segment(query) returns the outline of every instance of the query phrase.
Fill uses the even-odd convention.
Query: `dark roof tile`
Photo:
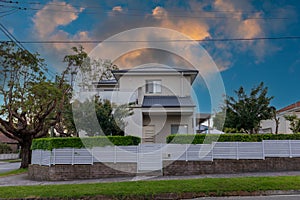
[[[191,98],[192,97],[187,97],[169,96],[145,96],[143,102],[142,107],[193,107],[195,106]]]

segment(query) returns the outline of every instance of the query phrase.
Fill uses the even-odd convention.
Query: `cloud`
[[[165,9],[159,6],[155,7],[152,11],[152,16],[156,19],[161,19],[166,18],[168,14],[167,13]]]
[[[54,0],[54,1],[50,2],[37,12],[33,18],[34,25],[38,35],[40,38],[44,38],[52,34],[57,27],[67,25],[78,18],[79,13],[83,11],[82,7],[79,11],[78,9],[74,8],[71,4],[67,4],[66,2],[62,2]],[[64,10],[65,11],[58,14],[54,10],[58,8],[52,5],[54,4],[58,4],[59,3]]]
[[[169,16],[168,12],[163,8],[158,6],[154,10],[153,8],[152,14],[153,18],[158,20],[157,22],[160,27],[168,28],[176,30],[184,34],[185,34],[195,40],[200,40],[211,37],[210,36],[209,29],[209,26],[205,23],[200,20],[196,19],[188,18],[190,16],[186,16],[186,18],[181,18],[174,16]]]
[[[117,6],[113,7],[112,11],[118,12],[122,12],[123,10],[124,9],[120,6]]]
[[[74,22],[80,17],[87,17],[87,15],[79,15],[85,9],[72,7],[72,5],[62,1],[54,0],[39,10],[33,18],[35,33],[40,40],[105,40],[111,36],[127,30],[143,27],[162,27],[172,29],[180,32],[188,36],[192,39],[201,40],[208,38],[248,38],[263,37],[270,34],[275,33],[279,30],[284,30],[291,21],[277,21],[274,23],[261,19],[254,19],[265,17],[265,14],[260,11],[254,6],[252,1],[241,1],[221,0],[205,1],[201,2],[197,1],[187,1],[183,3],[179,3],[174,1],[166,1],[158,6],[154,6],[152,10],[149,10],[149,4],[142,1],[138,2],[132,0],[128,0],[126,4],[122,4],[122,0],[117,5],[112,1],[107,1],[105,5],[109,8],[107,12],[103,12],[100,20],[99,15],[88,15],[88,17],[99,19],[96,24],[91,24],[91,30],[72,30],[72,33],[67,31],[66,27]],[[231,68],[239,54],[246,54],[253,57],[253,62],[263,62],[267,55],[280,50],[280,48],[267,41],[247,41],[237,42],[203,42],[202,44],[215,61],[221,71]],[[175,56],[165,52],[142,49],[127,54],[118,59],[119,66],[128,66],[151,61],[182,65],[186,64]],[[296,16],[295,9],[288,6],[282,6],[280,7],[270,3],[264,2],[263,7],[276,13],[275,17]],[[65,55],[73,44],[52,44],[51,47],[57,52],[52,55]],[[147,35],[138,35],[132,40],[163,40],[158,33],[150,37]],[[58,7],[53,7],[52,3],[64,5],[63,9],[69,11],[58,13],[50,10]],[[131,10],[124,5],[134,4],[141,11]],[[96,45],[90,44],[84,46],[88,51]],[[170,40],[174,39],[171,34],[167,39]],[[90,7],[98,5],[95,1]],[[121,45],[116,44],[117,49]],[[214,12],[206,12],[210,10]],[[51,46],[47,45],[47,49]]]
[[[103,22],[96,29],[95,35],[102,40],[104,35],[108,37],[117,33],[134,28],[143,27],[160,27],[167,28],[178,31],[192,39],[202,40],[202,39],[210,37],[209,26],[197,19],[191,18],[183,18],[173,17],[174,13],[169,14],[167,10],[160,6],[156,6],[152,11],[152,12],[144,15],[139,18],[128,16],[124,10],[125,15],[122,15],[122,20],[120,20],[120,15],[109,15],[109,18]],[[129,68],[146,63],[153,62],[165,64],[167,65],[186,66],[190,67],[189,63],[185,61],[179,56],[165,51],[149,49],[140,49],[133,52],[130,52],[120,57],[116,62],[117,65],[122,68]],[[136,40],[149,41],[149,43],[154,40],[174,40],[178,39],[177,36],[173,35],[162,36],[159,32],[149,35],[142,32],[140,34],[136,34],[134,38],[123,38],[123,40]],[[175,43],[165,43],[164,45],[176,46],[181,49],[185,44]],[[140,43],[129,44],[139,48]],[[117,48],[122,48],[120,43]],[[111,54],[114,54],[113,49]]]
[[[66,41],[71,40],[75,41],[84,40],[92,40],[88,32],[84,30],[79,30],[72,34],[62,29],[73,22],[78,19],[80,13],[85,9],[81,7],[77,9],[72,6],[72,5],[62,1],[54,0],[45,5],[42,9],[37,12],[32,19],[34,26],[34,33],[35,37],[41,40],[58,41]],[[55,66],[61,66],[61,62],[64,56],[71,52],[71,48],[75,44],[67,43],[53,43],[51,44],[46,44],[40,47],[40,51],[43,51],[48,59],[55,63]],[[83,46],[87,52],[91,50],[94,46],[93,44],[85,44]],[[58,3],[63,11],[64,12],[56,12]]]

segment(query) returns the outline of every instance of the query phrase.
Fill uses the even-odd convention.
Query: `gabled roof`
[[[118,82],[114,79],[109,79],[111,80],[101,80],[97,83],[102,84],[115,84]]]
[[[0,131],[0,143],[13,144],[18,143],[18,141],[11,139],[7,137],[2,133]]]
[[[125,74],[159,74],[157,75],[164,74],[177,74],[179,73],[185,75],[190,75],[192,78],[191,83],[193,82],[196,77],[198,73],[198,70],[190,69],[187,68],[173,67],[162,65],[155,65],[151,66],[143,66],[131,69],[113,70],[112,72],[115,77],[117,80],[122,76]]]
[[[187,72],[198,73],[198,71],[196,70],[184,68],[177,67],[159,66],[147,67],[149,66],[145,67],[141,67],[130,69],[113,70],[113,73],[151,73],[149,72],[154,73],[169,72]]]
[[[115,79],[112,79],[108,80],[101,80],[97,82],[94,82],[91,84],[96,85],[116,85],[117,84],[117,80]]]
[[[300,101],[299,101],[295,103],[294,103],[283,108],[277,111],[277,113],[281,113],[287,111],[291,111],[297,109],[298,107],[300,111]]]
[[[195,106],[191,98],[192,97],[187,97],[169,96],[144,96],[144,101],[143,99],[142,107],[146,108],[153,107],[193,107]]]

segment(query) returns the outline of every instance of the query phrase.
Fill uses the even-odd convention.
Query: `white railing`
[[[17,153],[13,153],[9,154],[0,154],[0,160],[4,160],[17,159],[19,158],[19,154]]]
[[[52,151],[42,150],[33,150],[32,155],[32,164],[45,165],[68,164],[91,164],[99,162],[110,162],[115,163],[130,162],[134,162],[138,164],[138,169],[142,170],[161,169],[163,160],[207,161],[212,161],[216,159],[264,159],[267,157],[300,157],[300,140],[266,140],[268,141],[256,142],[215,142],[211,144],[199,144],[195,145],[191,144],[143,144],[136,146],[115,146],[97,147],[90,149],[76,149],[72,148],[54,149]]]

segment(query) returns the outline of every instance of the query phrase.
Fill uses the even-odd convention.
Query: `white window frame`
[[[161,82],[163,81],[159,80],[155,79],[157,80],[146,80],[146,89],[145,87],[146,94],[158,94],[162,92],[162,87]],[[150,83],[152,87],[152,91],[149,91],[149,87]]]

